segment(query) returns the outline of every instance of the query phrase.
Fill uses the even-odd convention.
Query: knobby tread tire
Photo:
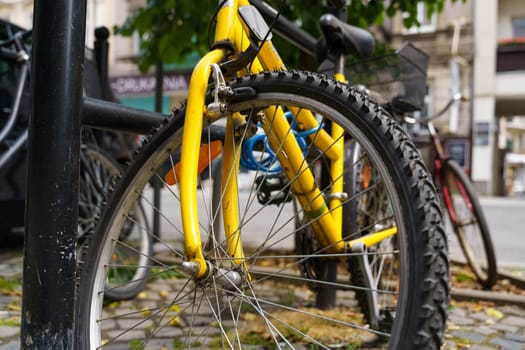
[[[407,302],[413,307],[420,308],[419,317],[413,317],[405,321],[410,325],[404,328],[405,332],[399,336],[408,341],[399,348],[440,349],[446,321],[450,287],[448,245],[443,225],[443,219],[436,190],[421,155],[404,130],[377,104],[373,102],[363,93],[355,89],[347,89],[345,85],[328,77],[312,73],[296,72],[268,72],[261,75],[253,75],[249,78],[240,78],[236,81],[241,87],[251,81],[259,82],[257,91],[271,90],[275,84],[290,78],[316,87],[301,92],[316,94],[321,90],[328,96],[335,94],[342,97],[356,109],[367,115],[369,134],[379,132],[383,139],[390,140],[393,148],[389,150],[390,156],[399,161],[404,172],[396,175],[398,179],[402,179],[401,185],[403,193],[412,195],[409,201],[415,204],[417,211],[411,219],[420,230],[424,247],[417,247],[410,252],[417,254],[423,252],[424,260],[420,266],[413,266],[417,271],[409,276],[424,275],[423,284],[417,287],[413,292],[421,294],[416,297],[412,296]],[[332,103],[341,103],[337,100]]]

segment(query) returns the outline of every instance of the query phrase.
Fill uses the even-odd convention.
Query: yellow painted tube
[[[205,97],[211,70],[210,65],[221,61],[224,55],[223,50],[214,50],[205,55],[198,63],[193,72],[190,81],[187,109],[185,116],[184,130],[181,151],[181,163],[180,186],[181,212],[185,243],[185,247],[188,260],[199,263],[199,270],[196,277],[203,277],[207,269],[202,252],[201,239],[198,220],[197,197],[197,183],[198,161],[199,157],[194,156],[199,153],[205,103]]]
[[[377,232],[371,233],[359,238],[346,242],[346,245],[349,250],[351,250],[352,246],[358,243],[363,243],[367,248],[375,245],[381,242],[387,238],[396,234],[397,234],[397,227],[393,227],[388,229]]]
[[[226,242],[229,256],[234,258],[234,263],[238,265],[244,263],[244,253],[242,246],[241,235],[239,221],[238,186],[238,173],[242,143],[240,142],[240,138],[235,138],[233,125],[244,122],[244,117],[237,113],[228,117],[224,146],[222,170],[222,210]]]
[[[342,193],[344,190],[343,186],[344,162],[344,157],[341,156],[331,161],[330,174],[331,172],[332,186],[331,193]],[[343,217],[342,198],[334,196],[330,201],[329,205],[334,222],[335,227],[342,232],[342,215]],[[340,126],[335,123],[332,123],[332,136],[335,141],[333,147],[339,155],[344,155],[344,139],[343,135],[344,131]]]
[[[328,207],[316,183],[312,173],[294,136],[290,131],[290,126],[285,117],[283,112],[280,108],[270,107],[265,110],[265,117],[263,120],[263,126],[270,144],[281,164],[283,170],[289,179],[295,179],[292,183],[292,190],[301,204],[305,215],[311,222],[316,235],[323,245],[330,247],[328,251],[332,252],[337,251],[341,251],[345,248],[342,239],[341,229],[336,227]]]
[[[237,18],[238,0],[229,0],[219,11],[217,14],[217,18],[215,36],[215,42],[222,41],[232,41],[234,37],[235,25],[237,22]]]
[[[335,79],[341,82],[346,82],[346,79],[344,75],[340,73],[335,73],[334,75]]]
[[[329,159],[334,160],[340,158],[342,154],[337,152],[337,150],[333,147],[334,143],[334,139],[324,129],[320,129],[319,131],[313,134],[309,135],[310,139],[316,147],[324,153]],[[302,109],[297,108],[299,107],[290,107],[290,109],[294,116],[295,116],[298,127],[302,130],[310,130],[319,127],[319,124],[312,112],[308,110]]]
[[[280,56],[274,46],[272,42],[268,39],[262,46],[258,56],[265,70],[275,71],[278,70],[287,70]]]

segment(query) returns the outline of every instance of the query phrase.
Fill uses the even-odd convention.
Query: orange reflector
[[[210,143],[201,145],[199,152],[198,169],[198,173],[199,175],[209,166],[210,162],[216,158],[221,154],[222,150],[222,142],[218,140]],[[164,177],[165,182],[169,185],[173,185],[177,184],[180,173],[181,163],[179,162],[172,167]]]
[[[362,187],[363,189],[367,189],[370,185],[370,184],[372,177],[372,169],[370,165],[366,165],[362,167],[361,180]]]

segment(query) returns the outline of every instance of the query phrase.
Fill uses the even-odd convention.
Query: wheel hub
[[[204,277],[200,278],[196,277],[199,270],[199,264],[196,262],[186,261],[181,264],[181,269],[188,275],[192,277],[200,284],[204,285],[212,283],[228,290],[235,290],[240,288],[246,279],[245,274],[236,269],[228,269],[216,266],[211,261],[207,260],[206,261],[208,267],[207,272]]]

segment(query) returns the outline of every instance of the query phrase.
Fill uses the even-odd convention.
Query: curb
[[[501,304],[509,304],[516,305],[521,307],[525,307],[525,296],[513,294],[501,293],[494,292],[490,291],[474,290],[470,289],[465,289],[451,288],[451,297],[457,300],[465,301],[480,300],[489,301]]]
[[[508,272],[500,271],[498,271],[498,279],[504,279],[509,280],[510,283],[515,286],[521,289],[525,289],[525,278],[521,277],[518,277]]]

